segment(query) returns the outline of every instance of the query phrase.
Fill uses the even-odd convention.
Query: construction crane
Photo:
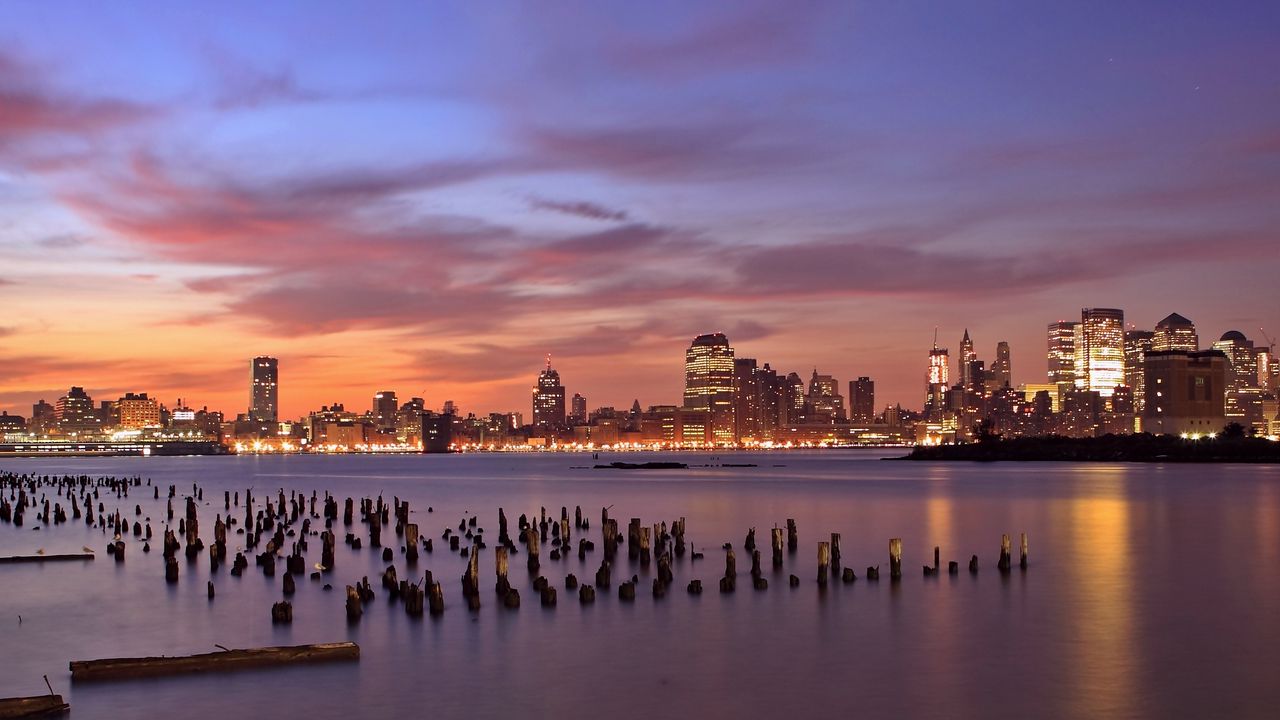
[[[1267,342],[1268,348],[1268,352],[1274,356],[1275,343],[1273,339],[1266,333],[1264,329],[1260,327],[1259,331]]]

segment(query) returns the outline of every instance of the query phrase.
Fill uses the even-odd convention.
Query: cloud
[[[624,222],[629,218],[626,211],[613,209],[588,201],[558,201],[532,196],[527,199],[531,208],[538,210],[550,211],[572,216],[593,220]]]
[[[57,92],[47,87],[48,78],[42,69],[27,64],[10,54],[0,51],[0,148],[25,140],[38,137],[62,135],[93,136],[108,130],[137,123],[155,116],[158,112],[152,107],[121,99],[79,97]]]
[[[78,235],[68,234],[61,234],[44,238],[36,242],[41,247],[54,250],[72,249],[81,247],[88,243],[87,239]]]

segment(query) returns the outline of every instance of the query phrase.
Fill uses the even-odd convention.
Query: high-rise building
[[[45,434],[57,426],[57,415],[55,406],[47,403],[43,398],[33,405],[29,422],[29,429],[38,434]]]
[[[1199,350],[1198,336],[1193,322],[1177,313],[1173,313],[1156,324],[1151,343],[1151,349],[1156,351],[1179,350],[1194,352]]]
[[[127,393],[114,404],[116,414],[118,418],[115,424],[122,429],[133,429],[156,428],[161,427],[161,409],[157,399],[148,397],[146,393],[137,394],[133,393]]]
[[[783,396],[786,413],[785,424],[796,424],[804,421],[805,399],[804,384],[798,373],[792,372],[783,379]]]
[[[1225,407],[1226,415],[1239,421],[1251,414],[1251,406],[1258,398],[1260,391],[1256,384],[1258,372],[1257,365],[1257,353],[1253,343],[1240,331],[1232,330],[1223,334],[1219,340],[1213,344],[1213,349],[1220,351],[1225,355],[1228,361],[1226,382]]]
[[[931,420],[937,420],[948,408],[949,374],[949,357],[948,350],[944,348],[938,348],[935,343],[929,354],[929,361],[926,380],[925,416]]]
[[[569,422],[573,425],[580,425],[586,423],[587,419],[587,402],[584,396],[576,392],[572,397],[570,403]]]
[[[550,358],[548,356],[546,367],[538,376],[537,384],[533,389],[533,404],[532,408],[533,426],[535,430],[545,432],[556,432],[564,427],[566,418],[565,403],[565,391],[557,371],[552,368]]]
[[[1098,392],[1104,399],[1109,398],[1116,387],[1124,384],[1124,351],[1123,332],[1124,318],[1122,310],[1110,308],[1084,308],[1081,312],[1081,321],[1075,328],[1075,386],[1080,389]]]
[[[844,398],[839,393],[838,381],[830,375],[819,374],[815,368],[812,374],[806,399],[808,422],[831,423],[847,421],[844,404]]]
[[[717,443],[731,443],[735,441],[734,352],[725,335],[721,333],[699,335],[695,338],[686,352],[685,373],[684,408],[701,409],[708,411],[708,440]]]
[[[1075,330],[1077,322],[1059,321],[1048,325],[1047,335],[1048,341],[1048,349],[1047,353],[1048,367],[1047,380],[1058,388],[1059,403],[1067,390],[1075,387],[1076,374],[1075,359]]]
[[[68,393],[57,400],[55,406],[55,415],[59,429],[65,432],[72,432],[79,433],[92,431],[100,428],[102,424],[102,418],[95,408],[92,399],[81,386],[72,386]]]
[[[974,379],[971,377],[971,363],[977,358],[973,343],[966,327],[960,345],[960,356],[959,360],[960,380],[960,384],[966,388],[970,387]]]
[[[751,439],[759,440],[760,418],[760,393],[757,360],[750,358],[734,358],[734,415],[736,440],[741,441]]]
[[[1145,390],[1144,372],[1145,368],[1145,354],[1153,349],[1155,332],[1140,330],[1129,330],[1124,333],[1125,379],[1124,385],[1132,389],[1136,415],[1140,416],[1144,408]]]
[[[263,423],[278,423],[278,359],[271,357],[262,356],[251,359],[251,401],[249,411],[250,420]]]
[[[995,390],[1011,387],[1011,362],[1010,347],[1008,341],[999,341],[997,346],[995,359],[988,374],[988,394],[992,394]]]
[[[787,424],[784,385],[785,377],[781,377],[766,362],[764,366],[756,369],[756,384],[759,394],[759,400],[758,407],[759,419],[758,425],[761,435],[767,438],[772,436],[773,432]]]
[[[1142,414],[1142,430],[1155,434],[1212,434],[1220,431],[1225,424],[1225,400],[1228,371],[1228,360],[1222,352],[1215,350],[1200,352],[1154,350],[1145,354],[1144,371],[1146,406]]]
[[[869,377],[863,376],[849,382],[849,395],[850,417],[851,421],[864,424],[873,422],[875,414],[874,383]]]
[[[372,412],[378,428],[383,430],[394,429],[397,423],[397,418],[400,408],[395,391],[385,390],[376,393],[373,398]]]

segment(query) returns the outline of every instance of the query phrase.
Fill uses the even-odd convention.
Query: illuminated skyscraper
[[[1197,333],[1194,324],[1188,319],[1176,313],[1172,313],[1156,324],[1150,350],[1159,351],[1178,350],[1194,352],[1199,350]]]
[[[1145,383],[1144,378],[1146,353],[1152,351],[1155,333],[1151,331],[1134,330],[1124,332],[1125,378],[1125,385],[1133,390],[1135,411],[1137,415],[1141,415],[1145,406]]]
[[[1255,396],[1259,394],[1257,386],[1257,353],[1252,342],[1238,330],[1231,330],[1221,336],[1220,340],[1212,344],[1214,349],[1220,351],[1227,357],[1228,363],[1226,375],[1225,411],[1227,417],[1239,419],[1252,414],[1249,405],[1256,400]]]
[[[806,405],[811,416],[808,422],[816,422],[829,423],[841,422],[847,419],[844,406],[844,399],[838,392],[838,381],[830,375],[819,374],[815,367],[810,381],[809,388],[806,398]]]
[[[95,409],[91,396],[87,394],[83,388],[78,386],[72,386],[66,395],[59,398],[55,405],[55,415],[58,428],[64,432],[72,432],[76,433],[93,431],[102,427],[102,417]]]
[[[1075,322],[1059,321],[1048,325],[1048,370],[1047,377],[1049,382],[1057,386],[1060,401],[1067,390],[1074,387],[1076,378],[1075,365]]]
[[[875,414],[874,383],[869,377],[863,376],[849,382],[849,395],[850,419],[856,423],[869,423],[873,422]]]
[[[722,332],[697,336],[686,351],[684,404],[686,408],[707,410],[709,414],[708,441],[719,443],[734,443],[735,422],[734,417],[734,352]]]
[[[155,428],[161,426],[161,410],[158,400],[150,397],[145,393],[138,394],[132,393],[127,393],[115,402],[115,410],[118,417],[117,426],[122,429],[132,429]]]
[[[1083,308],[1081,321],[1075,328],[1075,386],[1079,389],[1098,392],[1101,397],[1110,398],[1116,386],[1125,384],[1124,369],[1123,310],[1106,308]]]
[[[959,362],[960,380],[960,384],[966,388],[969,388],[974,379],[971,374],[971,363],[978,358],[966,327],[960,345],[960,357]]]
[[[565,401],[565,391],[561,383],[559,373],[551,367],[550,357],[548,355],[546,367],[538,376],[537,384],[533,391],[533,404],[532,408],[533,426],[535,430],[546,432],[554,432],[563,428],[566,420]]]
[[[262,356],[251,359],[251,402],[248,415],[253,422],[278,423],[278,359],[271,357]]]
[[[944,348],[938,348],[935,343],[929,354],[929,360],[926,383],[925,416],[931,420],[938,420],[948,409],[949,371],[949,357],[948,350]]]

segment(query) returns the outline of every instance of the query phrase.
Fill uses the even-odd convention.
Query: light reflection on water
[[[722,456],[725,462],[757,461],[757,468],[705,468],[645,473],[579,470],[588,456],[166,458],[4,461],[3,470],[140,474],[183,491],[197,480],[206,490],[202,527],[221,509],[222,489],[296,490],[408,498],[425,536],[437,538],[466,511],[477,512],[491,544],[497,537],[496,507],[504,506],[510,519],[580,504],[597,540],[602,505],[623,525],[635,515],[648,524],[687,517],[690,542],[707,553],[706,561],[675,563],[676,585],[660,603],[649,597],[650,571],[621,562],[613,581],[640,574],[637,602],[623,605],[611,589],[586,608],[562,588],[565,573],[591,578],[602,554],[541,564],[562,595],[555,610],[540,609],[519,555],[512,560],[512,578],[525,600],[517,613],[501,609],[492,593],[493,551],[481,556],[483,610],[473,617],[462,607],[459,580],[465,561],[439,548],[418,563],[443,581],[448,609],[442,619],[413,620],[380,593],[356,627],[343,622],[341,586],[384,569],[374,551],[352,552],[340,544],[332,594],[300,579],[291,627],[271,627],[268,608],[279,596],[280,577],[268,580],[252,565],[240,579],[217,573],[218,599],[206,600],[207,560],[185,564],[177,587],[164,585],[158,549],[148,556],[130,541],[126,563],[0,567],[0,696],[39,694],[44,673],[71,700],[76,718],[147,716],[180,710],[190,718],[209,718],[287,703],[288,716],[357,717],[410,709],[438,717],[609,713],[614,717],[812,715],[822,712],[904,717],[1273,717],[1280,693],[1272,678],[1280,663],[1280,469],[1262,466],[954,465],[881,462],[865,451]],[[215,643],[240,647],[349,639],[363,646],[359,665],[69,687],[68,659],[209,651]],[[35,532],[0,525],[0,554],[105,548],[102,534],[77,523]],[[816,543],[840,531],[843,563],[859,573],[856,584],[816,588]],[[799,523],[800,548],[781,573],[769,568],[768,529],[792,517]],[[1002,576],[994,569],[1000,533],[1030,537],[1031,570]],[[751,590],[743,538],[754,525],[770,590]],[[716,593],[726,540],[738,550],[739,590],[729,597]],[[904,579],[888,583],[887,540],[904,539]],[[163,504],[135,494],[121,508],[141,502],[160,535]],[[936,544],[942,548],[943,576],[922,577]],[[691,598],[682,589],[690,577],[702,577],[707,593]],[[881,565],[886,580],[873,584],[862,578],[867,565]],[[971,553],[981,558],[977,577],[966,572]],[[707,455],[684,454],[682,461],[715,464]],[[945,575],[947,560],[960,562],[960,575]],[[786,586],[790,572],[802,578],[799,589]]]

